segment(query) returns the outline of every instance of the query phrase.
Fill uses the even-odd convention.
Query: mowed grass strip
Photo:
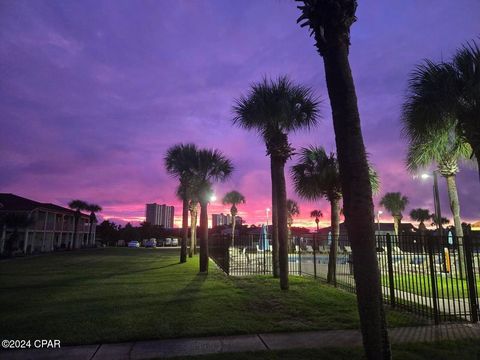
[[[100,343],[196,336],[244,334],[248,333],[358,328],[359,323],[355,296],[309,278],[291,277],[291,290],[283,292],[279,289],[278,280],[268,277],[233,278],[223,275],[211,262],[209,275],[198,275],[198,256],[183,264],[178,264],[178,250],[108,248],[67,252],[0,262],[0,314],[2,321],[0,335],[1,339],[60,339],[63,345]],[[421,320],[412,318],[408,313],[387,311],[389,326],[408,326],[422,324]]]

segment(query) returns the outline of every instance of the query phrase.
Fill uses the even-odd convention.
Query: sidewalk
[[[55,360],[60,359],[83,360],[134,360],[208,354],[219,353],[291,349],[298,348],[317,348],[337,346],[342,347],[349,346],[353,347],[362,345],[360,330],[332,330],[330,331],[319,331],[246,335],[215,337],[192,338],[131,342],[126,343],[74,346],[69,346],[58,349],[42,350],[16,350],[0,352],[0,359],[19,360],[36,359]],[[473,338],[480,338],[480,324],[449,324],[436,326],[393,328],[389,330],[390,338],[392,343],[427,342]]]

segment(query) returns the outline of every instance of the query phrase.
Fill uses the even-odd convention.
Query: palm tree
[[[410,213],[410,218],[415,221],[419,222],[419,229],[422,233],[426,231],[425,221],[431,220],[433,216],[428,209],[416,208],[417,209],[412,209]]]
[[[233,248],[234,244],[235,228],[236,223],[235,219],[238,212],[236,205],[245,203],[245,199],[244,195],[243,195],[237,191],[234,190],[229,192],[223,197],[222,202],[225,205],[230,204],[232,205],[230,210],[232,221],[232,234],[231,245]]]
[[[177,195],[182,201],[182,234],[180,258],[180,262],[182,263],[186,262],[187,254],[188,228],[189,202],[188,192],[191,180],[198,162],[198,151],[195,144],[178,144],[169,148],[164,159],[166,171],[172,176],[178,179],[180,183],[177,189]]]
[[[84,201],[80,200],[76,199],[78,200],[72,200],[68,205],[70,209],[75,210],[74,217],[74,227],[73,238],[72,242],[71,249],[73,249],[77,248],[78,244],[77,243],[77,231],[79,219],[80,219],[81,211],[86,210],[88,210],[88,203]]]
[[[380,205],[384,207],[388,211],[389,211],[392,216],[394,220],[394,231],[396,236],[400,235],[399,234],[399,229],[402,218],[403,218],[402,211],[404,211],[409,201],[407,197],[402,195],[400,192],[389,192],[384,195],[380,201]]]
[[[200,206],[200,272],[204,273],[208,272],[208,213],[207,207],[212,194],[212,183],[215,181],[224,181],[229,177],[233,170],[233,166],[230,160],[225,157],[219,150],[202,149],[198,151],[198,161],[194,176],[196,184]]]
[[[256,131],[261,134],[266,145],[267,153],[270,157],[272,192],[272,223],[273,267],[274,276],[280,274],[280,287],[284,290],[288,290],[288,247],[287,202],[284,169],[286,161],[290,158],[294,150],[288,140],[288,133],[304,128],[308,129],[317,123],[318,113],[318,101],[314,97],[310,88],[293,84],[285,75],[274,81],[264,78],[261,82],[253,85],[247,96],[243,96],[238,99],[234,108],[235,115],[233,122],[243,128]]]
[[[359,313],[364,346],[368,359],[391,358],[391,353],[382,300],[381,285],[376,250],[374,221],[375,221],[372,191],[369,179],[369,168],[362,134],[355,87],[348,58],[350,42],[350,27],[356,20],[355,14],[357,6],[357,0],[304,0],[299,8],[302,14],[298,19],[302,27],[308,26],[315,39],[315,45],[319,53],[323,58],[327,85],[332,111],[344,203],[344,209],[348,235],[352,245],[352,255]]]
[[[291,199],[287,199],[287,218],[288,232],[289,244],[292,245],[291,237],[291,228],[293,224],[293,217],[296,216],[300,214],[300,210],[297,202]]]
[[[198,203],[199,203],[197,198],[193,199],[191,199],[189,203],[189,208],[191,220],[191,234],[189,252],[189,257],[191,257],[198,252],[196,252],[197,242],[197,231],[198,209]]]
[[[321,217],[323,217],[323,214],[321,210],[312,210],[310,213],[310,217],[315,218],[315,221],[317,229],[317,234],[319,231],[319,222]]]
[[[442,228],[444,224],[445,225],[449,224],[450,220],[444,217],[441,217],[439,224],[437,224],[437,220],[433,215],[431,226],[435,226],[439,228]],[[462,230],[463,232],[463,229]]]
[[[328,155],[323,147],[310,146],[309,148],[301,148],[299,162],[293,166],[291,172],[295,190],[299,196],[307,200],[319,200],[324,197],[330,202],[331,208],[331,228],[333,237],[329,255],[329,260],[327,280],[329,283],[336,284],[336,261],[338,246],[338,240],[340,232],[340,216],[342,212],[340,202],[342,198],[341,183],[338,161],[333,153]],[[371,165],[369,170],[372,187],[376,192],[379,187],[378,175]]]
[[[479,176],[480,174],[480,123],[479,119],[480,109],[480,93],[478,89],[480,85],[480,49],[474,41],[461,47],[454,56],[451,62],[435,63],[427,60],[415,69],[410,78],[407,100],[404,106],[404,119],[419,122],[414,126],[417,130],[413,135],[410,131],[407,135],[436,137],[440,133],[449,132],[454,129],[460,142],[467,142],[471,148],[469,156],[475,156],[479,165]]]
[[[96,224],[97,220],[95,213],[102,211],[102,207],[96,204],[88,204],[85,210],[90,211],[89,231],[88,238],[89,245],[94,245],[92,242],[92,235],[93,225],[94,221]]]
[[[449,86],[449,79],[451,75],[448,70],[449,67],[443,64],[438,65],[426,60],[424,64],[417,66],[410,78],[407,97],[403,109],[402,119],[403,125],[403,133],[408,142],[407,166],[410,171],[415,173],[433,163],[436,164],[438,172],[446,179],[448,196],[455,227],[457,231],[460,258],[463,259],[463,230],[461,224],[460,208],[456,180],[456,176],[459,171],[458,160],[468,160],[472,152],[472,147],[465,141],[465,137],[460,135],[457,130],[460,125],[458,119],[447,113],[440,113],[436,123],[425,112],[430,109],[432,99],[443,98],[446,94],[439,94],[443,86]],[[460,274],[465,274],[464,269],[460,269]]]

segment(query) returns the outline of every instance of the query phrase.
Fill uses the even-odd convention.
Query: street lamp
[[[383,211],[379,210],[377,213],[377,225],[379,234],[377,235],[380,235],[380,215],[383,214]]]
[[[440,237],[442,237],[441,215],[441,211],[439,195],[437,176],[437,172],[435,169],[433,172],[433,189],[434,204],[435,220]],[[432,175],[425,173],[420,175],[423,180],[429,179],[428,178]]]

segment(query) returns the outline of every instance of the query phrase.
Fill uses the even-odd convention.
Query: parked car
[[[131,241],[128,243],[128,247],[131,248],[138,248],[140,247],[140,243],[137,241]]]
[[[150,238],[152,239],[147,240],[144,246],[147,247],[155,247],[157,246],[157,242],[155,238]]]
[[[172,244],[170,245],[174,246],[178,246],[179,244],[178,238],[172,238]]]
[[[166,238],[165,241],[165,246],[172,246],[172,239],[170,238]]]

